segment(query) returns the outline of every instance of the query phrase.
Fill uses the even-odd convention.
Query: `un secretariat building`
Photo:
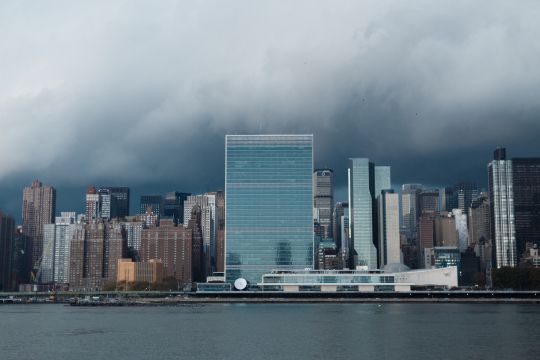
[[[287,270],[313,268],[313,198],[312,191],[313,155],[313,135],[226,135],[225,190],[225,271],[226,281],[231,283],[240,278],[245,278],[250,286],[261,282],[262,275],[277,269]]]

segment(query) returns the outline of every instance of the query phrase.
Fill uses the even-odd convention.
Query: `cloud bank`
[[[229,133],[314,133],[316,165],[334,167],[338,186],[344,187],[346,159],[352,156],[367,157],[392,167],[393,182],[451,183],[463,179],[486,183],[486,164],[495,145],[506,145],[510,155],[540,156],[538,141],[540,134],[540,66],[540,4],[534,0],[512,3],[505,1],[295,1],[99,1],[84,3],[66,1],[36,2],[2,1],[0,10],[0,191],[37,177],[60,188],[99,182],[143,187],[149,184],[171,184],[171,188],[194,191],[223,187],[224,134]],[[0,203],[15,195],[3,193]]]

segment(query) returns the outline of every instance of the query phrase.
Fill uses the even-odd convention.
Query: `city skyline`
[[[29,181],[10,185],[9,191],[0,192],[0,209],[14,218],[19,225],[22,220],[20,194],[26,186],[37,180],[56,189],[56,208],[55,215],[59,216],[61,212],[72,211],[83,214],[86,212],[86,195],[89,186],[99,188],[110,188],[127,187],[130,193],[129,208],[129,214],[141,214],[139,199],[144,196],[160,196],[164,198],[167,193],[178,191],[194,194],[200,194],[215,191],[224,191],[225,186],[224,182],[214,187],[208,185],[186,188],[179,185],[175,187],[172,180],[167,186],[167,182],[157,185],[137,186],[133,187],[129,181],[124,183],[114,183],[110,186],[110,182],[82,184],[67,186],[59,186],[35,175],[35,177],[28,177]],[[345,183],[333,184],[333,207],[336,203],[348,200],[347,185],[346,179],[347,175],[347,167],[342,169],[344,173],[338,173],[333,166],[324,167],[333,171],[334,177],[339,178],[345,176]],[[394,164],[388,164],[392,169],[391,189],[401,194],[403,185],[420,183],[427,189],[437,189],[454,186],[454,182],[431,184],[418,179],[407,182],[400,182],[394,181]],[[480,190],[488,191],[488,175],[487,164],[491,158],[492,149],[489,150],[482,166],[486,169],[483,181],[476,181]],[[514,156],[512,149],[509,149],[509,158],[521,158],[526,159],[535,157],[537,153],[526,154],[521,156]],[[321,169],[317,165],[317,159],[314,157],[314,169]],[[457,175],[458,182],[469,180]],[[316,151],[317,140],[314,136],[314,154]],[[346,156],[345,160],[350,159]]]

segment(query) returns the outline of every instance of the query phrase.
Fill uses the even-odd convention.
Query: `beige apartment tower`
[[[56,199],[56,192],[54,188],[50,186],[44,186],[38,180],[34,180],[30,186],[24,188],[23,193],[22,216],[22,232],[32,240],[32,265],[35,266],[42,255],[43,251],[43,225],[54,223]]]

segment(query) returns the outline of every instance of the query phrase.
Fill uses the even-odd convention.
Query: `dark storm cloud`
[[[368,157],[379,163],[392,165],[393,182],[451,183],[462,179],[485,183],[485,167],[494,145],[507,145],[510,155],[539,155],[538,138],[540,134],[540,69],[537,65],[540,54],[540,6],[534,1],[511,3],[503,1],[385,1],[375,2],[343,1],[272,1],[158,2],[108,1],[83,4],[71,2],[28,3],[4,1],[0,6],[0,121],[2,128],[0,139],[0,199],[8,209],[20,201],[20,187],[36,177],[61,189],[83,189],[89,183],[126,184],[145,192],[170,190],[203,191],[223,187],[224,134],[229,133],[315,133],[315,165],[335,167],[338,187],[344,187],[346,160],[352,156]]]

